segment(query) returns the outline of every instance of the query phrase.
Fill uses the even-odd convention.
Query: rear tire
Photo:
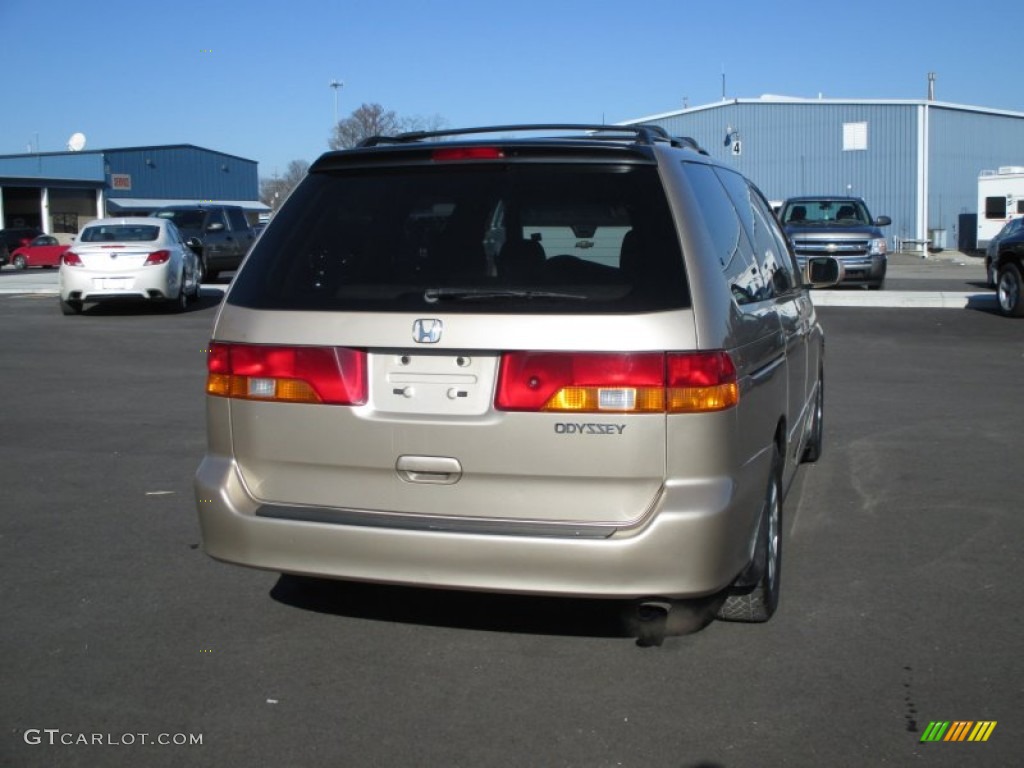
[[[81,314],[83,309],[83,304],[81,301],[73,300],[67,300],[59,299],[59,303],[62,314],[66,316],[77,315]]]
[[[172,300],[171,312],[175,313],[182,313],[187,309],[189,302],[189,295],[186,289],[185,274],[183,270],[179,283],[179,292],[176,298]]]
[[[194,278],[195,286],[192,298],[194,302],[200,300],[202,283],[205,278],[205,268],[201,260],[197,260]]]
[[[1004,315],[1012,317],[1024,317],[1024,283],[1019,266],[1011,262],[1002,266],[999,271],[997,290],[997,297],[1000,310]]]
[[[199,267],[197,267],[192,276],[192,286],[186,293],[186,297],[187,304],[191,304],[195,303],[199,300],[201,289],[201,285]],[[183,283],[182,290],[184,293],[185,287]]]
[[[716,613],[716,618],[723,620],[751,623],[765,622],[771,618],[778,606],[781,563],[782,521],[781,481],[780,474],[781,464],[779,450],[775,448],[771,473],[763,507],[753,565],[759,576],[754,587],[732,587],[727,590],[725,599]]]

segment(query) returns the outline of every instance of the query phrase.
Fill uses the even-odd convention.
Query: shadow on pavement
[[[994,293],[986,293],[970,296],[967,301],[966,309],[993,315],[1001,316],[997,299]]]
[[[86,303],[81,315],[91,317],[144,316],[174,314],[188,314],[205,311],[217,307],[223,299],[223,292],[215,289],[211,290],[203,288],[198,300],[192,303],[183,311],[176,311],[172,302],[120,300],[109,300],[93,303]],[[53,300],[57,305],[57,300],[55,296]]]
[[[630,600],[605,600],[514,595],[394,586],[296,576],[283,574],[269,595],[280,603],[304,610],[320,613],[397,623],[488,631],[580,637],[626,638],[637,636],[637,602]],[[665,626],[665,636],[688,634],[704,627],[710,620],[712,600],[674,603]]]

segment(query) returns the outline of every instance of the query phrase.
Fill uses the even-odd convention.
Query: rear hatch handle
[[[454,484],[462,477],[462,470],[460,462],[456,458],[446,457],[410,455],[403,455],[398,458],[396,464],[396,470],[401,478],[408,482],[435,484]]]

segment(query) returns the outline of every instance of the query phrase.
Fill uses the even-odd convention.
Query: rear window
[[[259,309],[422,311],[521,313],[593,313],[655,311],[690,306],[678,236],[657,172],[654,166],[600,164],[488,163],[320,172],[307,177],[275,217],[235,280],[227,300],[232,304]]]
[[[205,211],[193,209],[184,209],[180,210],[165,210],[156,212],[153,216],[173,221],[180,229],[192,229],[197,230],[202,228],[205,214]]]
[[[160,232],[160,226],[133,225],[101,225],[103,226],[88,227],[84,230],[79,238],[80,242],[90,243],[99,242],[144,242],[157,240]]]

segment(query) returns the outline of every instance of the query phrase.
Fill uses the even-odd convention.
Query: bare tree
[[[436,114],[428,117],[420,116],[415,116],[402,119],[401,131],[414,131],[431,132],[444,130],[449,127],[447,121],[440,114]]]
[[[378,135],[393,135],[400,132],[399,119],[394,111],[386,110],[379,104],[364,104],[353,111],[349,117],[338,122],[328,143],[331,149],[342,149],[354,147],[365,138]]]
[[[260,198],[263,203],[276,210],[292,190],[305,176],[311,164],[303,160],[294,160],[289,163],[283,176],[276,175],[271,178],[260,179]]]
[[[423,117],[418,116],[400,117],[392,110],[387,110],[378,103],[368,104],[364,103],[347,118],[338,122],[328,143],[329,147],[334,150],[355,147],[360,141],[373,136],[388,136],[410,131],[422,131],[441,130],[446,126],[446,122],[441,116]]]

